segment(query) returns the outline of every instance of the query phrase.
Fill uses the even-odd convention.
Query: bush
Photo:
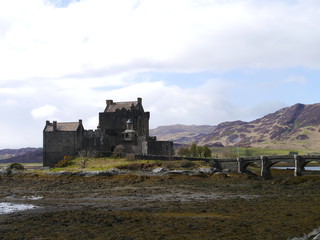
[[[59,168],[62,167],[66,167],[72,164],[71,160],[74,158],[71,156],[64,156],[64,159],[60,161],[56,164],[55,163],[55,167]]]
[[[9,165],[9,169],[20,170],[24,170],[25,169],[23,165],[18,163],[13,163]]]
[[[82,168],[87,168],[89,164],[90,159],[88,158],[83,158],[81,159],[77,162],[80,166]]]

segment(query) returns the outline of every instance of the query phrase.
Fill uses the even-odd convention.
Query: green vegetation
[[[212,151],[206,146],[197,146],[196,143],[194,143],[189,147],[191,148],[180,147],[177,152],[178,155],[182,157],[192,157],[197,158],[195,157],[206,158],[204,159],[212,157],[211,156]]]
[[[25,169],[23,165],[19,163],[13,163],[9,165],[10,170],[11,169],[18,170],[24,170]]]
[[[130,158],[116,158],[112,157],[104,158],[87,158],[87,162],[86,167],[82,165],[83,157],[80,157],[69,160],[67,165],[59,164],[65,162],[65,160],[63,160],[53,168],[49,171],[67,171],[74,172],[83,170],[90,171],[106,171],[111,169],[116,168],[124,170],[136,171],[145,170],[151,170],[157,167],[160,167],[172,170],[175,169],[180,169],[197,168],[210,165],[205,161],[196,161],[180,160],[172,161],[150,160],[133,160]]]

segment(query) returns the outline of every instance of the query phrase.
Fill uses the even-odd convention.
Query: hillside
[[[198,140],[198,144],[203,145],[213,145],[220,141],[225,146],[232,146],[253,147],[302,149],[312,151],[319,151],[320,147],[320,103],[307,105],[301,104],[296,104],[290,107],[284,108],[276,112],[250,122],[237,121],[231,122],[226,122],[219,124],[215,130]]]
[[[15,162],[20,163],[31,163],[42,162],[43,153],[42,148],[22,148],[20,149],[4,149],[0,150],[0,163],[11,163]]]
[[[253,121],[247,122],[241,121],[223,122],[217,126],[201,125],[203,126],[189,125],[177,125],[161,126],[155,129],[150,130],[150,135],[154,135],[160,140],[167,140],[172,141],[176,144],[189,144],[195,142],[200,145],[215,146],[232,146],[265,148],[280,149],[302,149],[308,152],[320,152],[320,103],[315,104],[296,104],[290,107],[284,108]]]
[[[178,125],[174,125],[160,126],[155,129],[150,129],[150,135],[153,136],[157,136],[157,140],[166,141],[172,141],[177,144],[189,144],[194,142],[198,142],[198,141],[216,128],[216,126],[202,125],[188,125],[176,124]]]

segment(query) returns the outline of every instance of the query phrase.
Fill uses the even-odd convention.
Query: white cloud
[[[292,76],[283,80],[285,81],[283,82],[294,83],[305,84],[307,83],[307,79],[303,76]]]
[[[54,116],[58,111],[58,109],[54,106],[49,105],[45,105],[32,110],[31,113],[32,117],[36,119],[46,119]]]
[[[195,88],[181,88],[177,86],[170,86],[163,81],[153,82],[147,81],[135,84],[132,84],[126,87],[104,92],[108,99],[112,99],[115,101],[128,101],[136,99],[137,96],[143,98],[143,103],[145,110],[151,112],[150,125],[151,127],[155,127],[161,125],[180,123],[187,124],[216,124],[226,118],[226,117],[230,119],[230,112],[235,109],[227,99],[227,90],[231,85],[220,80],[216,79],[214,80],[209,80],[203,84]]]
[[[1,15],[0,22],[0,64],[2,68],[0,80],[34,78],[34,77],[53,78],[70,75],[90,75],[99,74],[103,76],[124,72],[134,72],[146,70],[178,70],[182,71],[209,70],[225,70],[243,67],[262,68],[272,68],[298,66],[319,67],[319,51],[318,44],[320,37],[317,24],[320,20],[319,9],[320,3],[316,1],[235,1],[138,1],[134,0],[116,1],[88,0],[74,2],[65,8],[56,8],[39,0],[21,1],[0,2]]]

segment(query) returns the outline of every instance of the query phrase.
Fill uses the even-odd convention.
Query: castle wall
[[[139,137],[140,136],[149,136],[149,119],[150,115],[149,112],[141,112],[134,109],[131,110],[133,111],[128,111],[124,109],[120,110],[115,111],[117,112],[103,112],[99,113],[99,125],[101,130],[107,130],[110,134],[114,134],[121,135],[122,132],[125,131],[128,119],[131,119],[133,123],[133,127],[136,131]]]
[[[174,152],[173,147],[173,142],[167,141],[161,141],[149,140],[148,143],[148,155],[154,155],[169,156],[173,156]]]
[[[66,156],[73,156],[77,154],[81,150],[83,142],[83,135],[82,131],[65,132],[57,131],[52,132],[44,132],[43,140],[44,156],[44,161],[43,165],[52,167],[56,164]]]

